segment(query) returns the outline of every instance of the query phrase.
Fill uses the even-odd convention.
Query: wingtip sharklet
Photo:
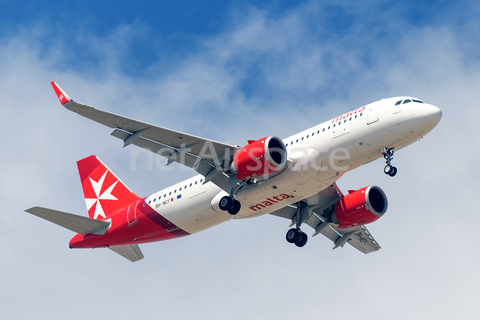
[[[72,100],[66,93],[55,81],[51,81],[51,84],[61,104],[63,105],[71,101]]]

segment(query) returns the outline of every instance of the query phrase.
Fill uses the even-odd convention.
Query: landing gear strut
[[[392,165],[391,162],[393,160],[394,150],[396,148],[388,148],[386,147],[381,149],[381,151],[386,161],[386,165],[384,168],[384,173],[392,177],[394,177],[397,173],[397,168]]]
[[[296,223],[296,227],[291,229],[287,231],[286,236],[286,240],[290,243],[294,243],[298,247],[304,247],[308,240],[308,236],[305,233],[301,231],[300,227],[302,223],[304,214],[306,213],[308,214],[308,204],[302,201],[297,203]]]
[[[239,201],[235,200],[233,197],[229,196],[226,196],[222,197],[219,203],[219,206],[221,210],[226,211],[230,214],[232,215],[236,215],[240,210],[241,209],[241,205]]]

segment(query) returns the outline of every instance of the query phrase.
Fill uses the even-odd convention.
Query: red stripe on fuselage
[[[84,235],[77,234],[70,242],[70,248],[87,248],[104,247],[125,245],[138,244],[158,241],[171,239],[189,235],[188,233],[166,219],[158,213],[142,199],[136,206],[136,222],[130,225],[127,219],[127,207],[112,215],[111,216],[111,227],[105,234],[101,235],[90,234]]]

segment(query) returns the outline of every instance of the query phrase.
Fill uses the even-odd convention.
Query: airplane
[[[385,99],[366,105],[283,139],[273,136],[248,141],[243,147],[215,141],[135,120],[79,103],[71,99],[55,81],[51,83],[59,101],[67,109],[113,129],[111,135],[123,141],[123,147],[134,145],[166,158],[166,165],[176,162],[196,170],[198,175],[145,197],[138,196],[125,185],[100,159],[93,155],[77,162],[89,217],[82,216],[41,207],[32,207],[26,211],[77,233],[69,243],[70,248],[108,248],[133,262],[144,258],[138,244],[178,238],[196,233],[232,219],[250,218],[269,214],[290,220],[291,227],[286,234],[286,241],[302,248],[309,238],[301,227],[307,225],[314,229],[313,236],[321,234],[332,241],[335,249],[348,243],[365,254],[378,251],[381,247],[364,225],[374,222],[385,214],[389,203],[384,192],[379,186],[369,186],[343,193],[336,183],[344,174],[365,164],[381,158],[385,160],[384,173],[392,177],[399,171],[392,163],[394,153],[422,138],[438,124],[442,116],[440,108],[413,97],[402,96]]]

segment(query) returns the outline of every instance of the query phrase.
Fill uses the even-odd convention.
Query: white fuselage
[[[246,185],[236,193],[236,198],[242,205],[240,212],[234,216],[217,208],[218,200],[228,194],[212,183],[202,184],[204,177],[199,175],[162,190],[146,198],[146,202],[161,215],[188,233],[195,233],[232,219],[247,218],[266,214],[316,194],[334,183],[346,172],[382,157],[381,149],[394,147],[396,151],[416,141],[432,130],[441,119],[441,111],[435,106],[423,103],[412,97],[396,97],[375,102],[286,138],[282,140],[287,148],[289,161],[286,169],[269,179]],[[410,100],[414,101],[396,105],[398,101]]]

